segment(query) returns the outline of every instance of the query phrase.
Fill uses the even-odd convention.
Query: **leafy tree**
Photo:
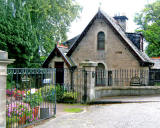
[[[5,2],[2,1],[0,2],[4,4],[1,4],[2,7],[0,11],[1,18],[0,19],[0,49],[7,51],[8,51],[9,57],[12,58],[16,59],[16,62],[11,66],[16,67],[25,67],[29,65],[30,61],[30,57],[32,54],[32,43],[33,37],[31,31],[28,27],[28,25],[23,18],[18,15],[15,17],[13,13],[13,8],[10,6],[9,5],[7,6]]]
[[[139,13],[137,13],[135,17],[135,21],[139,26],[140,27],[136,30],[143,33],[141,34],[143,34],[145,38],[148,43],[147,50],[146,49],[147,54],[151,57],[156,57],[160,56],[160,35],[159,37],[160,33],[160,0],[157,0],[157,1],[151,4],[147,4],[143,10]]]
[[[79,5],[75,1],[67,0],[7,0],[9,1],[4,0],[0,0],[1,3],[0,8],[0,14],[2,14],[0,21],[0,49],[9,51],[10,58],[15,58],[16,60],[14,67],[31,67],[40,66],[40,56],[46,56],[42,58],[44,58],[48,55],[53,48],[55,43],[64,41],[67,37],[66,34],[69,29],[71,23],[74,19],[78,17],[81,9]]]

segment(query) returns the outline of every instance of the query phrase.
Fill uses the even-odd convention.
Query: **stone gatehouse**
[[[92,61],[97,63],[96,71],[96,79],[95,86],[105,86],[116,85],[116,77],[120,80],[122,79],[118,77],[123,77],[127,75],[127,81],[122,82],[124,86],[130,85],[131,79],[135,76],[141,78],[143,75],[143,84],[147,84],[149,75],[147,72],[142,72],[142,70],[148,71],[153,64],[149,57],[144,53],[143,48],[143,36],[139,33],[126,33],[126,21],[129,19],[125,16],[121,16],[109,17],[106,13],[101,10],[99,10],[91,20],[81,34],[78,35],[73,38],[55,46],[55,47],[43,64],[43,67],[48,68],[64,68],[72,70],[67,74],[64,72],[58,73],[57,71],[56,83],[64,83],[67,81],[71,83],[71,77],[74,77],[75,71],[77,69],[82,69],[81,62],[86,61]],[[126,73],[121,75],[120,71]],[[119,74],[115,74],[118,72]],[[133,72],[134,69],[134,74]]]

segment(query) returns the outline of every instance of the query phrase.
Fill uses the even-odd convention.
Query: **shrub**
[[[55,93],[55,86],[53,85],[48,86],[50,85],[46,86],[45,86],[41,88],[40,89],[41,94],[42,92],[42,96],[45,101],[49,101],[52,102],[55,98],[54,99],[55,95],[54,97]]]
[[[53,102],[55,99],[55,92],[56,94],[56,100],[57,102],[61,102],[63,98],[63,96],[64,90],[62,86],[58,85],[54,86],[56,85],[49,85],[44,87],[43,87],[40,89],[44,100],[46,101]],[[56,91],[55,89],[56,87]]]
[[[62,102],[63,101],[64,87],[60,85],[57,85],[56,88],[56,101],[58,102]]]
[[[63,102],[66,103],[75,103],[77,100],[77,93],[75,92],[64,92],[63,97]]]
[[[30,90],[28,91],[27,91],[26,95],[23,101],[30,104],[30,107],[33,108],[40,105],[42,103],[43,99],[42,98],[41,91],[36,91],[33,93],[32,94]]]
[[[77,93],[75,92],[67,92],[64,88],[64,87],[60,85],[55,85],[57,86],[53,85],[49,85],[51,86],[47,86],[43,87],[40,89],[44,100],[46,101],[53,102],[55,99],[55,93],[56,95],[56,101],[60,103],[62,102],[65,103],[75,103],[77,100]],[[55,89],[56,87],[56,91]]]
[[[7,89],[16,88],[16,85],[14,81],[10,82],[11,81],[7,80],[7,86],[6,87]]]

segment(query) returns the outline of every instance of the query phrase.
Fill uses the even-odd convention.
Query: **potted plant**
[[[25,95],[25,91],[17,90],[14,92],[14,96],[16,100],[22,100],[23,97],[25,97],[24,93]]]
[[[32,91],[28,90],[30,91],[27,91],[26,95],[23,101],[29,104],[32,109],[33,109],[34,117],[35,119],[37,117],[39,110],[40,107],[39,107],[43,100],[41,94],[40,90],[39,92],[38,90],[32,93]]]

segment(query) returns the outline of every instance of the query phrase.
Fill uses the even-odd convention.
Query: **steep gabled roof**
[[[86,34],[89,30],[92,25],[96,19],[103,19],[106,23],[110,25],[114,31],[115,32],[116,32],[122,41],[125,45],[130,51],[137,59],[140,63],[142,65],[152,65],[153,63],[147,55],[139,50],[128,38],[125,33],[121,28],[115,21],[113,18],[109,17],[106,13],[101,10],[100,9],[97,13],[89,23],[87,26],[79,36],[75,42],[71,45],[67,54],[67,56],[71,56],[74,51],[81,41]]]
[[[66,64],[69,68],[73,68],[76,67],[76,66],[70,57],[69,57],[65,55],[68,51],[68,49],[63,47],[57,47],[57,44],[54,49],[50,54],[46,60],[44,62],[42,66],[43,67],[48,68],[48,67],[49,62],[54,58],[52,57],[56,56],[56,52],[60,53],[59,54],[62,58]]]

